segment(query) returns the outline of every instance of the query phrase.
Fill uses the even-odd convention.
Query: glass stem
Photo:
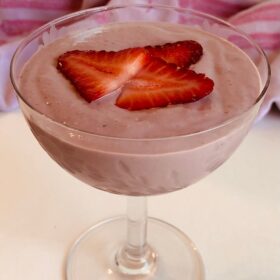
[[[137,257],[141,258],[145,252],[147,231],[147,199],[144,197],[129,197],[127,200],[127,242],[126,246],[129,253],[132,257],[137,258]]]
[[[148,246],[146,237],[147,237],[147,197],[128,197],[127,204],[127,237],[126,242],[117,254],[116,259],[116,263],[122,273],[130,275],[143,275],[151,273],[155,266],[156,255],[152,249]]]

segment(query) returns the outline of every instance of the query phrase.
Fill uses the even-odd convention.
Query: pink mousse
[[[37,111],[62,124],[61,127],[35,112],[29,113],[25,104],[22,105],[33,132],[47,152],[62,166],[77,177],[91,185],[110,192],[131,195],[145,195],[169,192],[188,186],[209,173],[225,161],[238,145],[246,133],[258,108],[251,109],[260,93],[261,83],[257,69],[248,56],[232,44],[222,39],[198,29],[192,29],[182,25],[163,23],[122,23],[70,34],[40,48],[26,64],[21,75],[20,90],[26,101]],[[114,106],[118,91],[97,101],[89,103],[82,99],[68,80],[56,69],[57,57],[63,53],[72,50],[120,50],[126,48],[162,44],[182,40],[195,40],[203,46],[204,53],[200,61],[190,68],[199,73],[204,73],[215,82],[214,92],[198,102],[131,112]],[[228,125],[219,126],[233,119]]]

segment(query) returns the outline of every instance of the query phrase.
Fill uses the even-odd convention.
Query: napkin
[[[266,115],[274,103],[280,110],[280,0],[272,0],[268,1],[260,0],[126,0],[125,4],[152,4],[171,5],[184,8],[189,8],[199,10],[225,19],[250,35],[265,51],[269,59],[272,70],[272,79],[265,99],[260,112],[259,119]],[[31,0],[27,1],[23,0],[2,0],[0,3],[0,111],[9,111],[17,108],[18,104],[9,77],[9,67],[12,56],[21,39],[32,30],[53,19],[76,10],[102,5],[123,5],[124,0],[86,0],[82,1],[72,0],[62,0],[58,1],[54,0]],[[156,12],[152,15],[156,18],[160,17]]]

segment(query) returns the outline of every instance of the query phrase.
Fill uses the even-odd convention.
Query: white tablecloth
[[[274,112],[255,125],[236,153],[221,167],[217,171],[193,186],[174,193],[149,198],[149,211],[150,215],[172,223],[187,233],[198,247],[204,262],[207,280],[280,280],[280,112]],[[0,265],[0,280],[63,280],[66,255],[73,241],[86,229],[101,219],[124,213],[125,201],[123,197],[110,194],[91,188],[74,178],[59,167],[42,149],[31,134],[20,112],[0,114]]]

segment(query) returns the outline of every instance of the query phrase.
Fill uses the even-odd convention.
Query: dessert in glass
[[[21,44],[14,55],[11,67],[11,79],[18,96],[21,109],[35,137],[48,154],[62,167],[88,185],[111,193],[128,196],[126,217],[112,218],[95,225],[79,237],[68,256],[66,269],[67,279],[76,280],[103,279],[177,279],[204,279],[203,265],[196,247],[185,234],[171,225],[155,218],[147,218],[146,196],[161,194],[183,189],[209,174],[229,158],[247,133],[258,112],[269,82],[270,70],[266,57],[260,47],[244,34],[229,24],[212,16],[195,11],[165,6],[141,5],[128,5],[96,8],[74,13],[50,22],[32,33]]]

